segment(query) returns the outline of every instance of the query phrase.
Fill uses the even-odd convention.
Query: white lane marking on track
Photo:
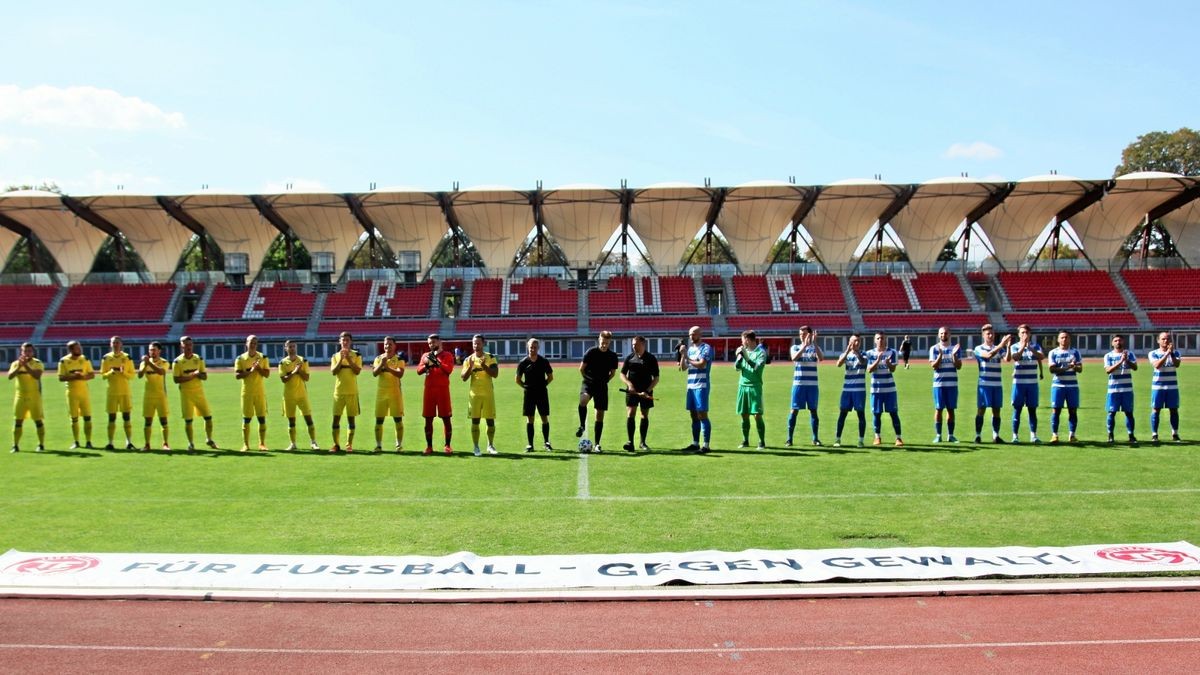
[[[591,499],[590,493],[588,461],[589,453],[584,453],[580,455],[580,460],[578,464],[577,489],[575,498],[579,500],[587,500]]]
[[[475,650],[421,649],[353,649],[156,646],[58,644],[0,644],[0,650],[47,650],[80,651],[214,653],[235,654],[361,655],[456,656],[607,655],[725,654],[731,651],[729,647],[669,648],[544,649],[485,649]],[[1072,647],[1133,645],[1200,644],[1200,637],[1175,637],[1170,638],[1022,641],[914,644],[775,646],[737,646],[736,651],[740,653],[790,653],[939,650],[1051,647]]]
[[[305,502],[326,503],[390,503],[395,502],[446,503],[538,502],[586,499],[597,501],[630,502],[701,501],[807,501],[873,499],[972,498],[1082,496],[1171,495],[1200,494],[1200,488],[1149,488],[1115,489],[1059,490],[980,491],[822,493],[763,495],[669,495],[647,496],[623,495],[590,495],[590,491],[582,498],[580,489],[575,496],[526,496],[460,497],[400,496],[386,497],[360,496],[267,497],[253,496],[220,498],[216,497],[147,497],[53,496],[46,495],[11,497],[0,496],[0,503],[29,503],[49,500],[54,502],[125,503],[229,503],[244,501],[301,503]],[[587,489],[587,455],[582,455],[580,463],[580,485]]]

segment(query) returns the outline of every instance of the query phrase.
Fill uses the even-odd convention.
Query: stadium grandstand
[[[214,364],[230,363],[246,334],[258,334],[274,358],[284,337],[301,339],[307,357],[326,359],[340,330],[349,330],[365,343],[390,333],[414,348],[432,331],[461,342],[483,332],[500,358],[519,359],[527,337],[537,335],[551,357],[578,359],[603,328],[618,333],[618,350],[635,333],[645,334],[654,353],[669,355],[691,325],[700,325],[725,355],[742,329],[755,328],[781,356],[801,322],[816,327],[826,353],[837,353],[850,331],[912,334],[916,351],[925,349],[939,326],[947,325],[971,345],[983,322],[1007,331],[1028,322],[1044,340],[1061,327],[1077,332],[1076,345],[1092,355],[1104,351],[1113,332],[1128,335],[1134,348],[1145,349],[1157,329],[1175,330],[1180,347],[1195,349],[1200,329],[1200,194],[1200,179],[1162,173],[1139,173],[1098,181],[1049,174],[1008,183],[952,178],[911,185],[856,179],[817,187],[765,182],[726,188],[673,183],[642,188],[579,186],[528,190],[494,187],[447,191],[385,190],[348,194],[70,196],[34,191],[0,192],[0,258],[6,260],[23,239],[37,240],[57,268],[0,277],[0,358],[11,358],[20,342],[30,340],[56,359],[67,339],[80,339],[93,360],[107,349],[107,337],[119,333],[139,355],[150,339],[173,343],[184,333],[197,339],[202,354]],[[279,236],[302,245],[312,258],[311,269],[263,270],[264,256]],[[1153,224],[1169,233],[1179,257],[1157,258],[1128,253],[1128,242]],[[120,237],[137,256],[123,273],[90,274],[102,245]],[[199,236],[216,244],[214,271],[183,271],[182,254]],[[355,251],[366,244],[389,252],[378,269],[346,269]],[[1069,260],[1037,254],[1039,240],[1054,248],[1069,233],[1083,256]],[[475,265],[433,264],[445,246],[474,252]],[[520,256],[534,242],[554,248],[557,262],[532,265]],[[885,237],[908,257],[900,263],[871,259]],[[729,255],[718,265],[699,250],[725,246]]]

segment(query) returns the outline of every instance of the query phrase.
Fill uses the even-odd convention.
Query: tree
[[[1026,256],[1026,260],[1031,262],[1037,260],[1049,260],[1053,259],[1064,260],[1079,259],[1084,257],[1082,252],[1061,240],[1058,247],[1056,258],[1053,254],[1053,248],[1049,242],[1045,245],[1035,254],[1032,253]]]
[[[397,258],[386,241],[380,237],[365,233],[351,251],[346,265],[346,269],[394,269],[397,265]]]
[[[893,246],[883,246],[879,248],[872,246],[865,251],[860,259],[861,262],[905,262],[909,260],[907,252],[903,249]]]
[[[1130,234],[1123,243],[1120,250],[1123,257],[1138,256],[1145,252],[1146,257],[1180,257],[1172,237],[1159,220],[1150,223],[1149,236],[1149,242],[1145,241],[1146,228],[1140,227]]]
[[[219,246],[210,235],[206,234],[203,240],[197,235],[192,235],[182,254],[179,269],[188,272],[222,271],[224,267],[223,255]]]
[[[533,232],[532,237],[528,237],[514,259],[514,266],[520,267],[569,266],[565,255],[549,233],[544,230]]]
[[[728,242],[717,232],[709,230],[695,238],[684,251],[682,259],[685,265],[723,264],[737,264],[736,259]]]
[[[431,257],[430,268],[454,268],[463,267],[484,268],[485,266],[481,256],[470,240],[461,234],[457,236],[453,231],[448,231],[436,247]]]
[[[115,237],[109,236],[102,244],[93,263],[91,273],[141,272],[145,270],[145,265],[132,246],[124,236]]]
[[[1175,173],[1190,176],[1200,175],[1200,133],[1187,127],[1183,127],[1173,132],[1157,131],[1147,133],[1140,136],[1122,151],[1122,162],[1114,169],[1114,177],[1137,171],[1158,171]]]
[[[35,190],[46,192],[51,192],[57,194],[63,194],[62,190],[54,181],[43,181],[40,185],[26,184],[11,184],[5,187],[4,192]]]
[[[7,274],[58,273],[62,271],[53,257],[37,237],[33,236],[20,238],[14,246],[3,271]]]
[[[947,240],[937,258],[938,262],[958,260],[959,255],[958,248],[959,241]]]
[[[307,249],[299,239],[281,233],[272,242],[265,253],[261,268],[265,270],[307,270],[311,268],[311,257]],[[289,265],[288,244],[290,239],[291,246],[291,265]]]

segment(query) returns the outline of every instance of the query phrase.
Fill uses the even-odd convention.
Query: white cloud
[[[177,129],[185,127],[186,122],[182,113],[165,111],[156,105],[133,96],[125,96],[113,90],[87,86],[57,87],[46,85],[24,88],[13,85],[0,85],[0,122],[16,122],[24,125],[119,130],[129,131],[160,128]]]
[[[966,159],[983,161],[997,159],[1004,155],[1002,150],[988,143],[981,141],[977,141],[970,143],[953,143],[942,156],[948,159]]]
[[[11,151],[18,152],[31,152],[39,149],[40,145],[36,139],[16,137],[0,136],[0,154]]]
[[[265,183],[262,189],[262,194],[276,194],[288,192],[307,193],[321,193],[330,191],[326,185],[318,180],[302,178],[288,178],[281,181],[269,181]]]

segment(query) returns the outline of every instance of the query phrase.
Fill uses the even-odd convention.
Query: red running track
[[[1131,593],[834,599],[488,604],[369,604],[0,599],[0,671],[7,672],[338,672],[702,672],[736,670],[787,672],[854,672],[870,667],[902,672],[1193,672],[1200,659],[1200,592]]]

